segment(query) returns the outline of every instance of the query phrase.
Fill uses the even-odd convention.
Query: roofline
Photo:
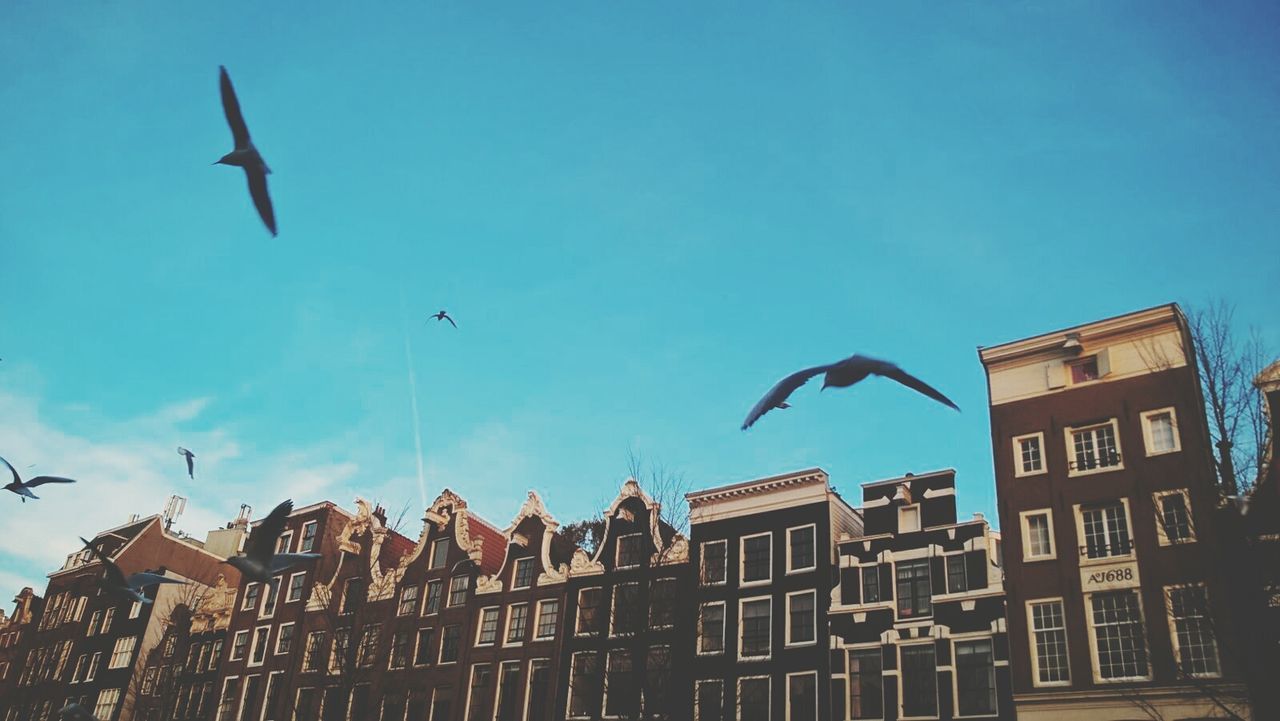
[[[1111,333],[1135,329],[1165,320],[1177,321],[1184,315],[1175,301],[1069,327],[991,346],[979,346],[978,354],[984,366],[1047,350],[1061,347],[1063,336],[1069,333]]]
[[[93,535],[93,542],[104,535],[114,535],[114,532],[123,528],[137,524],[142,524],[139,532],[125,542],[115,553],[112,558],[117,557],[132,545],[145,531],[147,527],[153,523],[160,523],[161,514],[154,514],[145,518],[126,523],[116,527],[99,532]],[[78,571],[101,563],[99,559],[91,556],[91,561],[69,568],[61,568],[47,574],[46,578],[52,579],[57,576],[74,571]]]
[[[707,501],[719,496],[727,497],[735,495],[741,495],[746,492],[765,492],[779,486],[788,485],[820,477],[829,487],[829,474],[820,467],[813,467],[808,469],[797,471],[686,493],[685,500],[691,503],[698,501]]]
[[[891,484],[900,484],[903,482],[915,480],[923,478],[929,478],[949,474],[956,475],[956,468],[946,468],[922,473],[914,473],[897,477],[863,483],[861,487],[865,489],[869,487]]]

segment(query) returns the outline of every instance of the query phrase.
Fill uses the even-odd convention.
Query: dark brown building
[[[19,677],[24,667],[26,638],[42,617],[43,599],[35,594],[32,588],[24,587],[14,599],[14,613],[6,617],[0,608],[0,699],[14,698],[17,691]],[[6,721],[16,721],[18,714],[16,708],[11,707],[3,717]],[[4,707],[4,702],[0,701],[0,707]]]
[[[1248,715],[1228,618],[1214,514],[1218,499],[1190,332],[1177,305],[1166,305],[979,350],[988,378],[993,450],[1000,519],[1004,534],[1008,622],[1015,700],[1022,719],[1130,719],[1144,717],[1147,708],[1165,718],[1199,718],[1218,714],[1224,705]]]

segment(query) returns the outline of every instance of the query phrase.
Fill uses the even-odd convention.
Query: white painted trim
[[[284,635],[283,629],[287,627],[293,627],[297,631],[295,622],[280,623],[276,636],[276,642],[272,646],[272,655],[280,655],[288,653],[292,651],[292,645],[296,640],[296,638],[290,638],[291,648],[282,652],[279,648],[280,642]]]
[[[1134,536],[1129,499],[1126,495],[1112,501],[1100,501],[1096,503],[1087,504],[1090,511],[1105,504],[1117,501],[1122,504],[1130,548],[1128,554],[1104,556],[1090,559],[1087,555],[1087,541],[1083,525],[1083,504],[1074,504],[1073,509],[1077,533],[1076,537],[1079,544],[1075,550],[1078,558],[1078,564],[1082,567],[1101,564],[1112,563],[1118,560],[1136,560],[1136,544]]]
[[[529,636],[530,606],[529,602],[521,602],[508,605],[507,610],[506,621],[503,627],[502,647],[517,647],[522,645],[525,641],[525,637]],[[525,626],[522,638],[516,641],[509,640],[514,611],[518,607],[523,607],[525,610],[525,615],[524,622]]]
[[[1031,678],[1033,686],[1038,688],[1053,687],[1070,687],[1071,681],[1069,626],[1067,621],[1064,597],[1045,597],[1026,600],[1024,604],[1025,608],[1028,637],[1028,646],[1031,658]],[[1035,636],[1036,632],[1032,606],[1057,602],[1061,609],[1063,621],[1064,649],[1066,655],[1068,679],[1064,681],[1040,682],[1039,676],[1038,653]],[[1086,609],[1087,614],[1091,609]]]
[[[299,549],[301,549],[306,535],[306,530],[308,526],[314,525],[317,529],[316,533],[313,537],[313,543],[312,548],[302,552],[310,552],[315,550],[315,544],[319,537],[318,534],[318,519],[309,521],[303,523],[299,537]]]
[[[280,671],[272,671],[267,674],[266,682],[263,688],[263,702],[259,721],[267,721],[267,717],[268,705],[267,701],[270,697],[271,685],[272,678],[282,675],[286,672],[282,670]]]
[[[1022,559],[1024,563],[1057,560],[1057,546],[1053,521],[1052,508],[1043,508],[1024,511],[1019,513],[1023,555]],[[1032,556],[1031,551],[1029,517],[1040,515],[1046,516],[1047,522],[1050,549],[1048,554]]]
[[[767,595],[739,599],[739,604],[737,638],[737,654],[739,662],[767,661],[773,657],[772,630],[775,615],[772,608],[772,596]],[[743,651],[744,631],[744,604],[765,600],[769,605],[769,627],[768,638],[769,648],[766,654],[759,656],[745,656]]]
[[[241,600],[239,611],[247,611],[254,610],[254,605],[258,604],[262,598],[260,593],[251,603],[250,599],[251,597],[250,590],[263,584],[256,582],[250,582],[245,586],[244,593]]]
[[[725,600],[704,602],[699,605],[697,624],[697,635],[695,639],[695,654],[701,656],[714,656],[724,654],[726,647],[725,639],[727,624],[727,604]],[[703,625],[704,609],[710,606],[720,606],[722,610],[720,645],[720,651],[703,651],[701,641],[704,636]]]
[[[285,591],[285,599],[284,603],[295,603],[301,601],[305,595],[306,589],[305,577],[307,572],[305,571],[300,571],[289,575],[289,584]],[[294,578],[302,575],[305,579],[301,588],[302,593],[295,599],[291,599],[289,591],[292,587]]]
[[[528,585],[520,586],[516,586],[516,580],[519,575],[519,568],[521,563],[527,563],[532,567],[536,559],[532,556],[518,558],[513,560],[512,565],[512,590],[521,590],[531,588],[536,584],[536,574],[530,573],[530,581]]]
[[[772,680],[770,676],[766,675],[759,675],[755,676],[742,676],[738,677],[735,683],[735,696],[734,707],[737,715],[733,718],[742,718],[742,714],[741,697],[742,697],[741,686],[743,681],[762,680],[766,681],[766,699],[765,708],[768,709],[766,715],[766,719],[772,719]]]
[[[1188,489],[1173,489],[1175,490],[1157,491],[1152,494],[1153,503],[1156,520],[1156,529],[1157,539],[1160,546],[1182,545],[1193,543],[1197,541],[1195,522],[1192,512],[1191,500]],[[1187,515],[1190,535],[1186,538],[1174,540],[1169,539],[1165,527],[1161,502],[1163,498],[1172,495],[1181,495],[1184,500],[1184,505]]]
[[[551,635],[547,636],[538,636],[538,629],[541,624],[544,603],[557,603],[557,612],[556,627],[558,628],[564,619],[560,602],[561,598],[545,598],[543,599],[538,599],[534,611],[534,620],[531,637],[532,641],[542,641],[555,639],[557,629],[553,627]]]
[[[216,703],[213,716],[215,721],[224,721],[222,712],[223,702],[227,695],[227,688],[232,681],[238,681],[240,676],[239,675],[228,676],[223,679],[223,684]]]
[[[447,589],[443,578],[428,579],[424,584],[421,599],[421,611],[420,616],[425,617],[439,614],[441,609],[445,608]],[[434,611],[428,611],[427,605],[430,594],[432,584],[437,584],[440,589],[440,600],[439,607]]]
[[[1176,453],[1181,451],[1181,445],[1179,427],[1175,408],[1171,406],[1151,410],[1139,413],[1143,430],[1144,444],[1147,457]],[[1173,448],[1164,450],[1154,450],[1154,437],[1152,433],[1151,420],[1154,416],[1165,414],[1169,414],[1173,435]]]
[[[614,570],[621,570],[641,567],[644,557],[642,542],[644,534],[640,532],[619,535],[615,540],[615,545]],[[633,537],[637,537],[641,538],[641,551],[638,553],[636,562],[631,564],[623,565],[620,560],[620,555],[623,539]]]
[[[1044,474],[1048,472],[1047,445],[1042,431],[1012,437],[1012,447],[1014,459],[1014,476],[1018,478]],[[1040,470],[1023,471],[1021,441],[1034,438],[1038,441],[1040,452]]]
[[[470,708],[474,689],[475,673],[478,668],[483,666],[487,668],[493,665],[489,662],[478,662],[471,665],[470,672],[467,677],[468,681],[466,689],[466,698],[462,718],[466,719],[470,717]],[[490,672],[490,679],[492,680],[493,676]]]
[[[465,597],[465,591],[471,588],[471,584],[469,576],[464,574],[450,576],[450,582],[445,590],[445,595],[442,600],[444,608],[452,608],[465,607],[467,602],[465,598],[462,603],[456,604],[452,604],[453,589],[454,581],[458,579],[462,579],[464,584],[463,592]]]
[[[438,544],[444,543],[448,544],[453,542],[449,536],[443,536],[433,540],[430,545],[426,571],[431,571],[440,570],[448,568],[448,554],[447,549],[445,554],[444,563],[438,567],[433,565],[436,554],[436,548]]]
[[[477,617],[476,635],[474,645],[476,647],[487,647],[495,645],[501,626],[499,622],[500,614],[500,606],[488,606],[480,608]],[[481,635],[484,629],[486,612],[493,612],[494,640],[485,642],[481,642]]]
[[[1067,461],[1068,477],[1078,477],[1121,470],[1125,469],[1122,442],[1117,418],[1113,418],[1101,423],[1096,423],[1079,426],[1067,426],[1063,428],[1064,438],[1064,447]],[[1072,468],[1075,457],[1073,438],[1073,433],[1086,431],[1102,427],[1111,425],[1115,442],[1115,449],[1120,462],[1114,465],[1106,466],[1099,465],[1097,468],[1082,470]]]
[[[810,572],[816,570],[817,566],[818,552],[818,539],[816,529],[816,522],[787,528],[785,535],[785,542],[786,550],[785,555],[786,575],[791,575],[799,573]],[[792,539],[791,535],[793,531],[805,529],[806,528],[811,528],[813,532],[813,562],[810,566],[797,568],[792,567]]]
[[[417,668],[425,667],[431,665],[429,660],[425,663],[418,663],[419,653],[419,648],[422,641],[422,632],[427,630],[428,653],[429,651],[429,644],[433,636],[434,626],[418,627],[414,632],[414,640],[412,656],[409,660],[408,667]],[[437,664],[439,661],[437,654]]]
[[[785,637],[784,648],[795,648],[816,645],[817,641],[817,627],[818,611],[816,590],[812,589],[786,593],[785,608]],[[813,597],[813,616],[812,641],[792,641],[791,611],[792,597],[806,595]]]
[[[534,674],[534,664],[542,662],[547,670],[549,684],[548,693],[556,682],[554,675],[555,671],[550,662],[550,658],[533,658],[528,660],[525,684],[525,692],[523,702],[522,721],[528,721],[529,713],[534,701],[532,693],[532,682]],[[545,703],[546,698],[538,698],[537,703]],[[495,718],[498,709],[495,703]]]
[[[1138,681],[1150,681],[1152,677],[1151,660],[1149,646],[1146,650],[1146,658],[1147,672],[1144,676],[1103,679],[1100,675],[1097,639],[1093,621],[1092,604],[1092,597],[1100,593],[1128,593],[1133,595],[1137,601],[1139,620],[1144,630],[1141,637],[1145,645],[1148,642],[1142,596],[1140,587],[1107,591],[1083,594],[1084,608],[1086,623],[1086,632],[1090,647],[1091,670],[1094,683],[1100,685],[1105,684],[1128,683]]]
[[[954,719],[987,718],[998,717],[1000,713],[999,680],[994,670],[998,667],[996,656],[996,646],[993,636],[985,634],[973,635],[969,634],[953,636],[951,640],[950,657],[951,655],[950,675],[952,689],[952,714]],[[983,640],[988,641],[991,649],[992,670],[995,687],[994,691],[995,711],[988,713],[962,715],[959,709],[957,644]]]
[[[805,671],[786,673],[784,680],[784,717],[785,721],[817,721],[818,715],[818,700],[819,696],[818,685],[818,674],[816,670]],[[814,680],[814,717],[811,719],[793,718],[791,712],[791,678],[797,676],[811,676]]]
[[[598,592],[600,597],[599,601],[603,601],[604,590],[602,586],[591,586],[578,589],[578,594],[575,605],[574,628],[573,636],[578,637],[588,637],[599,631],[594,631],[589,628],[586,630],[579,630],[579,626],[582,625],[582,597],[585,592],[593,590]],[[601,612],[601,603],[597,603],[594,610],[597,615]],[[593,621],[594,625],[599,625],[598,619]],[[612,599],[609,608],[612,609]]]
[[[739,587],[746,587],[768,585],[772,580],[772,539],[773,535],[771,531],[744,535],[739,537]],[[768,574],[765,578],[751,581],[745,580],[745,542],[750,539],[762,537],[769,538],[768,551],[768,562],[766,566]]]
[[[937,677],[937,651],[935,642],[932,637],[926,640],[921,638],[919,643],[899,643],[895,645],[895,652],[897,656],[897,664],[896,669],[898,677],[897,688],[897,718],[905,721],[916,719],[936,719],[940,718],[941,704],[937,697],[939,692]],[[904,711],[904,692],[905,680],[903,676],[904,667],[901,653],[904,648],[927,647],[933,650],[935,658],[934,662],[935,714],[931,716],[907,716]],[[882,675],[889,675],[887,670]]]
[[[720,701],[719,706],[721,710],[720,717],[717,721],[723,718],[725,710],[725,680],[720,678],[714,679],[699,679],[695,681],[694,708],[694,721],[702,721],[699,716],[699,711],[701,696],[701,689],[703,685],[712,684],[719,684],[720,688]]]
[[[242,635],[249,639],[250,629],[244,629],[235,632],[232,637],[232,643],[229,652],[229,660],[241,660],[245,658],[245,654],[237,657],[235,654],[238,645],[236,641]],[[249,641],[246,642],[242,648],[243,648],[246,652],[249,646]]]
[[[276,547],[282,550],[276,551],[279,553],[292,553],[294,530],[286,530],[279,536],[276,543]]]
[[[439,627],[440,633],[440,641],[438,645],[437,658],[437,665],[443,665],[456,664],[461,657],[463,647],[462,624],[448,624]],[[458,633],[457,654],[458,658],[447,661],[443,660],[444,642],[446,632],[450,627],[455,627],[459,629]]]
[[[591,711],[588,709],[585,714],[574,715],[572,709],[573,695],[573,691],[575,684],[574,678],[577,672],[577,666],[575,659],[579,656],[597,656],[597,665],[598,663],[598,655],[596,651],[577,651],[570,654],[569,683],[566,692],[566,718],[571,719],[586,719],[591,717]]]
[[[727,546],[728,539],[716,539],[718,540],[704,541],[700,543],[699,566],[699,583],[703,586],[723,586],[727,584],[728,561]],[[705,563],[706,555],[706,547],[717,544],[725,546],[723,577],[720,581],[706,581],[706,567]]]
[[[1166,614],[1166,618],[1171,641],[1175,665],[1178,669],[1178,673],[1199,679],[1208,679],[1221,678],[1221,659],[1219,641],[1211,614],[1212,610],[1207,584],[1200,582],[1165,585],[1162,590]],[[1215,673],[1188,673],[1181,670],[1181,650],[1175,621],[1173,615],[1171,592],[1176,589],[1192,588],[1197,587],[1203,589],[1206,606],[1205,610],[1207,618],[1209,632],[1212,636],[1214,645],[1214,659],[1219,670]]]
[[[491,676],[493,686],[492,721],[499,721],[498,714],[501,707],[503,688],[502,680],[504,668],[514,665],[516,669],[517,682],[514,692],[516,697],[512,702],[518,705],[521,699],[519,688],[519,680],[523,664],[522,660],[506,660],[496,659],[497,669]]]

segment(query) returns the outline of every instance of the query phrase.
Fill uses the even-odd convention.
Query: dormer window
[[[1069,364],[1070,374],[1072,384],[1076,384],[1096,380],[1099,378],[1097,359],[1096,356],[1091,356]]]
[[[514,564],[513,577],[513,589],[529,588],[533,582],[534,563],[532,558],[522,558],[516,560]]]
[[[642,534],[637,533],[620,536],[617,541],[616,556],[616,568],[627,568],[639,566],[642,558],[642,544],[643,538]]]
[[[919,531],[921,529],[920,510],[919,504],[899,507],[899,515],[898,532],[903,533]]]

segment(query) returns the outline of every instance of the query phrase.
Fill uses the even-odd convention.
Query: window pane
[[[447,560],[450,547],[450,543],[448,539],[439,539],[433,542],[429,566],[429,570],[443,569],[447,564]]]
[[[724,721],[723,708],[723,682],[719,680],[711,680],[707,681],[698,681],[696,688],[696,721]]]
[[[848,668],[850,681],[849,690],[849,706],[852,719],[878,719],[883,717],[882,653],[880,648],[870,649],[850,651],[848,658]]]
[[[702,550],[702,583],[707,584],[724,583],[726,579],[726,556],[727,542],[723,541],[703,543]]]
[[[615,635],[624,634],[633,634],[639,632],[647,614],[641,597],[639,584],[632,583],[615,586],[613,598],[613,617],[611,633]]]
[[[1039,436],[1021,439],[1019,444],[1021,468],[1023,473],[1030,473],[1042,470],[1042,457]]]
[[[761,678],[739,679],[738,684],[738,708],[740,721],[768,721],[770,706],[770,678]]]
[[[524,558],[516,561],[513,577],[513,588],[527,588],[532,586],[533,580],[534,562],[532,558]]]
[[[510,607],[506,643],[518,643],[524,640],[527,627],[528,604],[517,604]]]
[[[879,578],[879,566],[872,566],[861,568],[862,584],[862,603],[868,603],[880,602],[881,598]]]
[[[1027,515],[1028,535],[1028,556],[1034,558],[1052,555],[1052,541],[1049,531],[1049,522],[1047,514]]]
[[[559,606],[559,602],[556,598],[539,602],[538,623],[535,635],[540,639],[553,638],[558,624]]]
[[[770,536],[764,535],[745,539],[742,541],[743,553],[743,582],[749,582],[770,579]]]
[[[1160,521],[1166,537],[1171,541],[1178,541],[1191,538],[1192,532],[1190,519],[1186,504],[1186,497],[1180,493],[1171,493],[1160,498]]]
[[[1197,675],[1219,673],[1216,643],[1211,620],[1208,613],[1208,606],[1205,589],[1201,587],[1186,587],[1169,590],[1170,611],[1175,625],[1179,668],[1183,673]]]
[[[996,713],[996,694],[992,647],[990,639],[968,642],[957,642],[955,647],[959,713],[967,715]]]
[[[1082,524],[1084,528],[1086,544],[1084,552],[1088,558],[1099,558],[1130,554],[1131,544],[1127,522],[1123,505],[1118,502],[1103,507],[1081,510]]]
[[[904,617],[928,616],[931,612],[931,592],[929,563],[927,559],[897,563],[897,575],[898,615]]]
[[[591,714],[592,710],[591,698],[598,698],[598,668],[595,653],[575,653],[572,658],[569,697],[569,715],[573,717],[585,717]]]
[[[1094,594],[1091,599],[1095,649],[1100,677],[1108,679],[1145,677],[1147,673],[1147,659],[1143,626],[1136,593],[1129,591]]]
[[[790,639],[791,643],[803,643],[815,641],[815,596],[812,592],[788,597],[790,607],[789,611]]]
[[[418,630],[416,636],[414,658],[414,665],[424,665],[430,663],[430,651],[429,649],[432,636],[432,629],[428,628]]]
[[[794,529],[789,532],[790,548],[790,569],[797,570],[815,567],[815,527],[805,527],[804,528]]]
[[[1059,601],[1032,604],[1031,611],[1037,658],[1038,679],[1040,683],[1053,683],[1066,682],[1070,680],[1067,656],[1067,645],[1062,603]]]
[[[699,643],[699,651],[703,653],[717,653],[723,651],[723,639],[725,606],[721,603],[716,604],[706,604],[701,607],[701,611]]]
[[[816,679],[816,675],[803,674],[805,675],[788,676],[788,714],[787,718],[791,721],[808,721],[817,718]]]
[[[423,611],[424,615],[429,614],[437,613],[440,609],[443,593],[443,580],[434,580],[427,583],[427,596]]]
[[[608,653],[605,684],[605,716],[620,716],[626,713],[632,713],[639,707],[638,686],[630,651],[614,650]]]
[[[946,556],[947,590],[950,593],[957,593],[967,591],[965,554],[957,554]]]
[[[937,700],[935,652],[933,645],[901,647],[903,712],[907,716],[931,716],[937,714]]]
[[[467,721],[488,721],[488,707],[490,696],[489,688],[491,681],[491,667],[487,664],[478,664],[473,666],[468,693],[468,704]]]
[[[479,627],[477,639],[477,644],[490,644],[495,641],[497,633],[498,617],[499,610],[496,608],[481,609]]]
[[[1176,442],[1171,414],[1166,412],[1150,416],[1148,420],[1152,442],[1152,452],[1158,452],[1173,451],[1176,447]]]
[[[618,537],[616,552],[616,567],[628,567],[640,565],[643,553],[643,537],[640,533]]]
[[[526,708],[524,721],[547,721],[549,717],[547,705],[550,692],[550,661],[543,659],[530,660],[529,678],[525,704]]]
[[[771,603],[769,598],[742,603],[741,635],[741,654],[745,657],[769,656],[770,648]]]
[[[580,590],[578,598],[578,609],[575,628],[575,634],[586,634],[598,632],[601,626],[602,616],[598,610],[603,596],[602,588],[587,588]]]
[[[519,690],[520,662],[504,662],[500,668],[496,721],[519,721],[519,708],[518,704]]]
[[[649,625],[653,628],[666,628],[674,625],[676,585],[675,579],[665,578],[652,581],[650,594]]]

